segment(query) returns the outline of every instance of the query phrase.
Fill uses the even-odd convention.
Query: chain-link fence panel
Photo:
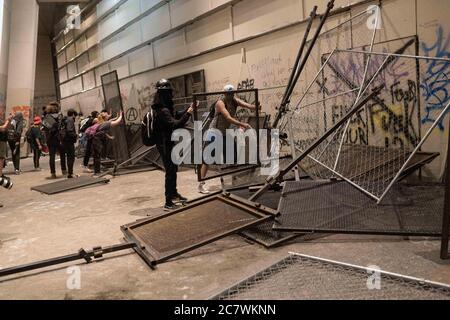
[[[235,285],[212,298],[216,300],[450,300],[450,286],[378,270],[302,255],[293,254],[262,271]]]
[[[320,137],[326,130],[340,119],[359,101],[374,89],[383,85],[381,93],[373,98],[343,126],[311,153],[308,158],[300,164],[304,169],[314,177],[321,179],[335,176],[346,180],[353,185],[380,202],[405,170],[415,159],[417,152],[427,147],[427,138],[443,119],[450,105],[429,109],[427,116],[434,121],[424,121],[420,114],[419,95],[417,80],[418,65],[426,58],[393,54],[368,53],[363,51],[339,50],[328,55],[317,77],[323,76],[334,83],[333,90],[326,91],[315,82],[311,82],[309,90],[300,101],[295,111],[290,114],[287,125],[293,143],[300,153],[313,141]]]

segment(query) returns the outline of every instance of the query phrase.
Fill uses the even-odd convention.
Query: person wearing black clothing
[[[178,193],[177,188],[177,176],[178,166],[173,163],[171,156],[174,143],[171,138],[174,130],[184,127],[190,118],[193,112],[193,108],[191,105],[177,120],[175,117],[173,97],[173,91],[171,83],[167,79],[163,79],[157,82],[156,87],[157,91],[155,95],[152,107],[154,111],[154,124],[155,140],[157,148],[162,158],[165,169],[165,197],[166,199],[164,208],[170,210],[175,208],[175,202],[188,200]]]
[[[16,112],[14,117],[10,123],[8,131],[8,141],[10,149],[11,149],[12,159],[16,175],[20,174],[20,143],[22,134],[24,127],[24,118],[22,112]]]
[[[42,122],[40,117],[37,115],[34,119],[33,124],[30,128],[30,146],[32,150],[33,154],[33,158],[34,168],[36,171],[40,171],[40,158],[42,150],[42,137],[41,128]]]
[[[51,104],[47,106],[45,119],[43,119],[43,122],[45,134],[49,151],[49,160],[51,175],[51,179],[56,179],[56,168],[55,164],[56,156],[57,152],[59,152],[61,161],[61,166],[62,174],[66,176],[67,170],[65,152],[60,141],[59,132],[59,127],[61,120],[61,116],[58,112],[58,106],[55,104]]]
[[[62,118],[62,124],[60,128],[60,138],[62,146],[66,155],[67,162],[68,174],[67,178],[70,179],[74,178],[74,171],[73,173],[75,158],[75,144],[77,140],[77,135],[75,127],[75,119],[78,115],[76,111],[72,109],[68,109],[67,117]]]
[[[93,173],[90,171],[88,167],[90,158],[92,153],[92,139],[87,139],[86,144],[85,152],[83,160],[83,164],[84,172],[87,173]],[[93,111],[87,120],[84,124],[80,129],[80,133],[85,133],[88,128],[94,125],[97,120],[98,115],[100,114],[96,111]]]
[[[7,132],[9,125],[13,118],[12,114],[6,120],[4,124],[0,125],[0,186],[1,186],[7,189],[11,189],[13,185],[13,184],[9,178],[3,175],[3,171],[4,163],[6,158],[7,150],[7,143],[8,137]],[[4,207],[3,206],[0,202],[0,207]]]

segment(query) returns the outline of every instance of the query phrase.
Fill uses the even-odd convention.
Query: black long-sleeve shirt
[[[152,108],[156,114],[154,113],[155,120],[154,125],[154,131],[156,139],[156,144],[162,145],[167,144],[172,144],[171,137],[174,130],[181,128],[183,128],[190,118],[190,114],[186,112],[182,113],[179,119],[176,119],[170,110],[166,107],[158,105],[154,105]]]

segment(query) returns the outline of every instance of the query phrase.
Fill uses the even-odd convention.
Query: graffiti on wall
[[[12,107],[12,113],[15,113],[20,112],[23,114],[24,122],[24,128],[28,128],[28,125],[30,121],[31,113],[31,107],[29,106],[16,106]]]
[[[416,65],[414,59],[396,58],[383,65],[386,56],[378,55],[371,56],[368,66],[367,76],[364,81],[364,71],[367,61],[367,55],[348,54],[332,62],[331,71],[326,74],[318,85],[321,92],[326,96],[331,96],[354,89],[358,89],[362,83],[376,74],[371,86],[375,87],[381,85],[386,85],[379,97],[372,99],[369,104],[368,108],[362,109],[353,117],[347,130],[344,143],[382,146],[387,147],[404,147],[417,145],[420,136],[419,131],[419,121],[420,113],[418,100],[417,73]],[[332,117],[332,124],[335,123],[349,111],[356,97],[356,93],[345,95],[339,99],[337,103],[331,106]],[[402,49],[406,49],[415,43],[409,40]],[[381,51],[388,51],[384,47]],[[392,42],[386,44],[392,46]]]
[[[125,118],[127,125],[140,124],[145,114],[149,109],[152,103],[154,94],[154,84],[147,85],[143,85],[139,86],[136,82],[131,83],[131,87],[127,90],[126,85],[121,85],[122,97],[123,102],[124,106]]]
[[[446,61],[428,61],[427,63],[425,76],[423,75],[420,87],[421,89],[425,104],[425,113],[421,123],[434,123],[439,112],[450,102],[450,97],[449,93],[450,87],[450,62]],[[438,26],[436,32],[436,40],[430,44],[423,42],[421,44],[421,50],[425,56],[450,59],[450,33],[444,36],[444,31],[442,26]],[[438,124],[441,131],[445,130],[443,120]]]
[[[370,126],[369,131],[373,136],[377,136],[380,132],[382,134],[385,147],[402,147],[415,146],[419,143],[418,124],[418,108],[417,87],[416,82],[405,77],[404,81],[388,82],[389,86],[389,99],[377,99],[375,104],[368,108],[369,112],[369,120]]]

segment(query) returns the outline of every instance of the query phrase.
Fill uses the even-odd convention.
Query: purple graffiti
[[[427,60],[427,70],[424,78],[420,86],[426,104],[425,109],[426,113],[422,120],[422,124],[429,123],[433,123],[435,120],[439,111],[443,109],[450,100],[449,92],[450,80],[450,61],[435,61]],[[421,43],[421,48],[425,56],[430,57],[434,57],[450,59],[450,52],[448,51],[450,43],[450,33],[445,38],[442,26],[440,26],[436,32],[437,38],[435,43],[429,46],[425,43]],[[442,132],[444,129],[443,119],[438,125]]]

